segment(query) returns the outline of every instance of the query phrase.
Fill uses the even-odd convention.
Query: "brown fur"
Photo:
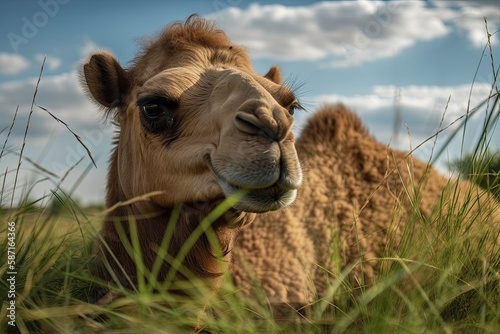
[[[295,204],[286,209],[261,215],[249,226],[241,231],[234,250],[232,271],[237,285],[250,295],[255,284],[246,273],[249,268],[265,290],[271,302],[278,304],[308,305],[318,296],[324,296],[329,286],[341,275],[340,270],[354,264],[348,281],[353,289],[374,283],[383,262],[381,258],[407,255],[399,245],[404,230],[413,232],[415,240],[422,246],[420,254],[411,254],[415,259],[432,261],[432,255],[440,248],[439,239],[449,232],[443,225],[453,223],[460,210],[471,207],[461,231],[457,231],[455,237],[462,240],[459,236],[467,232],[476,243],[489,230],[485,254],[498,257],[498,253],[488,252],[500,244],[500,211],[494,198],[467,182],[447,180],[426,164],[404,152],[390,149],[368,134],[358,117],[342,105],[323,107],[310,119],[296,143],[298,154],[307,173]],[[424,236],[420,231],[424,222],[435,227],[436,235]],[[469,193],[471,198],[480,198],[481,203],[468,203]],[[441,215],[435,215],[440,203],[444,203]],[[481,224],[467,231],[475,221]],[[449,208],[455,202],[456,208]]]
[[[418,221],[439,225],[448,214],[445,193],[458,193],[462,202],[470,184],[446,180],[426,164],[402,152],[389,149],[370,136],[358,118],[342,105],[323,107],[312,117],[296,143],[290,130],[293,122],[289,112],[296,104],[294,94],[283,85],[279,68],[273,67],[264,77],[255,73],[245,49],[232,44],[225,34],[206,21],[193,17],[185,23],[176,23],[168,27],[156,38],[144,43],[144,50],[135,60],[131,68],[123,70],[109,53],[95,53],[83,67],[88,91],[99,104],[114,112],[120,131],[110,163],[106,203],[110,207],[159,190],[147,200],[138,200],[109,212],[102,229],[97,251],[102,262],[98,275],[111,282],[115,274],[119,283],[130,287],[135,284],[136,268],[134,259],[126,252],[119,230],[130,240],[129,220],[136,222],[143,258],[147,268],[152,267],[172,212],[183,203],[159,276],[160,281],[169,275],[173,259],[202,220],[235,188],[245,189],[246,195],[229,213],[217,219],[197,241],[184,260],[181,272],[175,276],[177,280],[199,278],[213,290],[217,290],[228,262],[237,286],[250,296],[257,284],[263,287],[270,302],[276,304],[306,305],[317,295],[322,296],[341,269],[360,261],[350,273],[351,284],[357,286],[373,282],[380,270],[380,262],[372,259],[397,254],[403,229],[419,230]],[[158,122],[144,121],[145,112],[139,104],[152,96],[166,98],[160,132]],[[492,231],[498,231],[498,211],[489,211]],[[208,240],[215,235],[223,254],[218,254]],[[435,215],[435,207],[443,202],[444,214]],[[288,208],[275,211],[289,205],[298,189],[297,201]],[[476,204],[470,215],[483,214]],[[493,200],[485,196],[482,206],[490,205]],[[306,172],[302,186],[302,175],[298,160]]]
[[[136,57],[130,73],[136,84],[141,84],[148,80],[151,76],[160,72],[164,69],[177,64],[184,66],[189,65],[191,62],[197,64],[202,59],[213,64],[230,64],[247,71],[253,71],[251,63],[245,49],[237,45],[233,45],[224,32],[216,28],[212,22],[203,20],[199,20],[194,16],[185,23],[175,23],[170,26],[153,39],[145,39],[143,42],[143,48],[144,52]]]

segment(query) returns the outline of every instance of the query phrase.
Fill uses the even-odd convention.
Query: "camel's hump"
[[[333,105],[329,104],[321,107],[310,118],[307,122],[300,136],[298,141],[302,142],[307,141],[307,142],[322,143],[333,141],[338,141],[349,138],[354,133],[370,136],[360,119],[355,113],[342,104],[337,104]]]

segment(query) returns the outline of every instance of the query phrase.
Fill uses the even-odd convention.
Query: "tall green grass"
[[[494,242],[498,229],[475,231],[475,226],[485,225],[489,215],[470,211],[480,196],[488,196],[473,187],[461,195],[455,181],[450,181],[446,196],[436,206],[436,218],[428,220],[418,212],[420,180],[416,180],[406,195],[413,207],[396,256],[390,256],[390,244],[387,257],[373,259],[384,269],[375,284],[354,290],[349,280],[349,274],[360,262],[338,270],[336,277],[323,268],[331,280],[327,295],[314,301],[305,316],[301,312],[292,313],[286,320],[276,321],[262,291],[251,298],[242,296],[227,276],[218,296],[212,294],[201,284],[191,283],[189,303],[185,298],[167,293],[175,274],[169,275],[165,283],[154,280],[158,267],[149,272],[141,265],[138,240],[133,238],[127,247],[138,263],[139,284],[132,291],[117,285],[111,286],[94,278],[90,272],[93,244],[98,237],[97,231],[105,211],[84,209],[57,186],[51,197],[52,205],[40,207],[41,199],[30,200],[28,187],[16,206],[12,204],[20,165],[7,169],[2,176],[0,240],[0,295],[5,302],[9,288],[7,281],[7,221],[15,221],[17,229],[16,242],[16,328],[8,326],[7,303],[2,303],[0,311],[0,332],[43,333],[85,333],[100,332],[127,333],[178,333],[205,330],[215,333],[439,333],[500,333],[500,246]],[[461,124],[450,136],[464,136],[470,116],[475,118],[478,110],[485,110],[485,124],[473,154],[478,158],[488,153],[490,134],[495,130],[500,115],[496,82],[498,69],[490,52],[494,80],[491,92],[479,106],[464,111],[464,116],[456,122]],[[212,244],[217,246],[209,223],[231,205],[231,198],[199,224],[200,228],[188,241],[179,256],[184,256],[189,248],[202,233],[208,233]],[[158,252],[161,258],[171,263],[174,270],[182,271],[181,258],[169,258],[166,250],[173,228],[167,228],[163,244]],[[100,288],[110,289],[118,298],[106,305],[91,303]],[[26,135],[18,156],[22,161]],[[177,218],[174,214],[169,225],[173,227]],[[37,104],[34,92],[32,110]],[[0,160],[7,147],[4,143]],[[394,225],[398,216],[395,210]],[[9,129],[5,142],[9,140]],[[42,175],[48,171],[40,169]]]

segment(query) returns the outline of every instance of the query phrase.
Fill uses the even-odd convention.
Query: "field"
[[[133,292],[115,286],[112,290],[124,296],[103,307],[92,303],[99,288],[108,285],[93,278],[89,270],[92,259],[92,246],[105,210],[101,207],[83,208],[61,190],[55,191],[49,205],[40,206],[37,201],[26,198],[15,207],[10,206],[5,172],[3,179],[0,218],[0,239],[2,250],[0,254],[0,293],[3,301],[0,312],[0,333],[86,333],[101,332],[124,333],[190,333],[197,324],[196,330],[217,333],[440,333],[500,333],[500,245],[488,243],[500,232],[494,229],[474,232],[474,226],[484,225],[483,221],[471,220],[468,210],[483,193],[469,192],[466,206],[448,205],[455,214],[439,222],[442,227],[437,234],[423,217],[415,216],[411,224],[420,226],[419,235],[409,229],[403,232],[403,243],[393,257],[371,259],[380,262],[383,270],[375,285],[363,287],[360,291],[353,291],[346,278],[356,264],[343,269],[342,274],[332,278],[329,295],[312,303],[306,316],[298,312],[281,321],[275,320],[270,309],[259,295],[249,298],[241,297],[228,276],[218,297],[212,296],[200,286],[192,295],[189,304],[183,298],[163,292],[154,293],[149,285],[141,285]],[[488,138],[497,126],[500,115],[496,82],[492,82],[491,96],[485,96],[482,104],[464,111],[464,116],[456,121],[461,124],[452,135],[462,136],[468,117],[473,117],[476,110],[486,110],[483,135],[476,145],[475,156],[481,158],[489,154]],[[477,164],[475,178],[484,174],[484,164]],[[412,201],[417,212],[419,201]],[[15,319],[16,328],[8,324]],[[198,311],[205,307],[206,311],[202,315]],[[10,311],[15,304],[15,313]],[[465,230],[471,233],[458,233]],[[494,69],[493,55],[491,61]]]

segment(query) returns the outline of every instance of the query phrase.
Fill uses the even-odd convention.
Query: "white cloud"
[[[329,60],[333,67],[346,67],[393,56],[420,41],[433,40],[447,35],[455,28],[465,32],[470,40],[476,45],[482,40],[484,45],[485,34],[483,16],[489,16],[496,20],[500,13],[498,6],[477,6],[470,3],[462,3],[461,7],[442,1],[437,5],[429,6],[425,1],[363,1],[320,2],[309,6],[293,6],[252,4],[245,9],[234,7],[215,13],[212,17],[218,21],[218,25],[236,42],[247,46],[254,57],[312,61]]]
[[[81,58],[89,57],[87,56],[91,53],[99,50],[103,48],[101,47],[89,38],[86,38],[83,44],[83,45],[80,46],[78,51]]]
[[[45,57],[45,66],[50,70],[55,70],[60,67],[61,63],[62,65],[62,60],[59,58],[52,56],[46,55],[39,53],[34,56],[35,60],[41,65]]]
[[[465,7],[461,9],[461,15],[454,18],[453,22],[459,29],[465,32],[474,46],[479,47],[483,47],[486,45],[487,41],[486,31],[484,19],[486,17],[488,21],[488,29],[491,35],[490,42],[494,45],[498,45],[498,34],[492,34],[498,31],[500,14],[500,8],[497,3],[495,6],[475,7]]]
[[[0,73],[7,74],[16,74],[21,72],[30,66],[29,61],[24,57],[18,54],[10,53],[0,52]]]
[[[84,94],[79,82],[77,72],[70,72],[51,76],[42,76],[36,98],[36,103],[47,109],[56,116],[66,122],[74,130],[95,128],[99,123],[99,118],[96,114],[96,107]],[[24,134],[24,128],[30,109],[36,84],[38,78],[33,77],[29,79],[0,83],[0,103],[2,107],[0,111],[0,117],[5,120],[12,119],[15,109],[19,106],[18,118],[12,134],[13,139],[18,139]],[[39,140],[42,146],[44,141],[54,128],[59,131],[65,131],[64,125],[59,124],[44,111],[35,107],[29,134]]]
[[[498,42],[498,33],[494,34],[500,27],[500,7],[497,0],[474,0],[448,1],[434,0],[431,4],[437,8],[436,12],[443,17],[445,21],[449,22],[456,27],[459,32],[464,34],[475,47],[485,47],[487,40],[484,17],[488,23],[488,29],[491,34],[491,43],[496,46]],[[449,9],[454,7],[454,11]]]

